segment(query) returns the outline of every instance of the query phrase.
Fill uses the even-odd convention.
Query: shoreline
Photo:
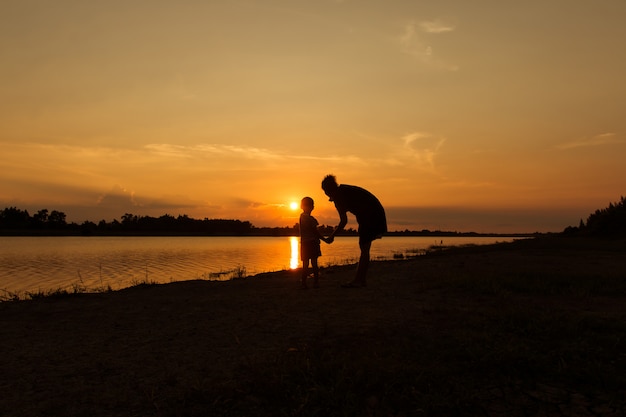
[[[229,281],[188,281],[132,287],[118,291],[0,303],[0,327],[4,332],[0,352],[4,370],[0,375],[0,415],[34,416],[45,414],[105,416],[234,415],[468,415],[508,416],[525,415],[624,415],[626,376],[626,308],[626,266],[623,261],[624,241],[610,243],[543,239],[524,242],[451,249],[407,260],[373,261],[366,289],[341,289],[339,284],[352,278],[354,265],[323,269],[320,289],[300,290],[298,271],[271,272]]]
[[[297,238],[272,237],[238,238],[105,237],[101,238],[67,237],[41,237],[31,238],[27,237],[13,244],[6,238],[0,246],[5,250],[0,257],[0,301],[43,297],[49,294],[56,294],[116,290],[143,283],[162,283],[192,279],[215,279],[222,280],[265,272],[285,270],[300,266]],[[372,248],[372,257],[377,260],[407,257],[423,253],[436,246],[441,250],[441,239],[436,240],[422,237],[386,237]],[[358,259],[358,245],[355,237],[341,237],[331,246],[324,246],[320,266],[329,266],[356,263]],[[444,240],[446,245],[487,244],[509,239],[481,237],[456,237]]]

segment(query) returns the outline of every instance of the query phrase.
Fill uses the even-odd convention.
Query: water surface
[[[70,290],[78,286],[89,289],[104,288],[120,289],[145,281],[162,283],[198,279],[228,279],[238,275],[253,275],[257,273],[299,268],[298,238],[292,237],[0,237],[0,298],[5,292],[18,293],[55,290],[60,288]],[[483,244],[513,240],[513,238],[463,237],[444,238],[424,237],[387,237],[373,242],[372,259],[390,259],[396,256],[416,253],[436,244],[452,245]],[[359,256],[358,237],[337,237],[332,245],[322,244],[321,266],[356,262]]]

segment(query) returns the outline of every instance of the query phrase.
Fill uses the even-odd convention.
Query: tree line
[[[167,234],[200,235],[245,235],[252,234],[256,228],[248,221],[221,219],[206,219],[200,220],[191,218],[186,215],[173,216],[168,214],[159,217],[141,216],[128,213],[110,222],[103,220],[97,223],[90,221],[85,221],[81,224],[66,222],[66,214],[60,211],[43,209],[31,216],[27,210],[22,210],[15,207],[8,207],[0,211],[0,230],[4,234],[26,234],[39,235],[51,234],[60,235],[64,234],[77,235],[110,235],[125,234],[144,235]]]
[[[37,230],[44,229],[58,229],[65,228],[67,225],[65,213],[55,210],[50,211],[47,209],[40,210],[32,216],[25,210],[21,210],[15,207],[9,207],[0,211],[0,229],[33,229]]]
[[[97,223],[85,221],[81,224],[67,222],[65,212],[55,210],[41,209],[31,216],[28,211],[13,207],[7,207],[0,211],[0,235],[62,235],[66,234],[75,235],[201,235],[247,236],[251,235],[294,236],[300,235],[298,223],[291,227],[256,227],[248,221],[225,219],[194,219],[184,215],[173,216],[168,214],[159,217],[143,216],[126,213],[118,220],[107,222],[103,220]],[[626,237],[626,198],[622,196],[618,202],[610,203],[608,207],[597,210],[589,215],[586,221],[580,220],[579,226],[570,226],[564,229],[563,234],[581,236]],[[389,232],[390,235],[423,236],[476,236],[485,234],[421,230],[423,231],[405,231]],[[329,235],[334,227],[322,225],[321,230],[322,234]],[[357,232],[353,229],[348,229],[341,233],[354,236]],[[526,236],[529,234],[511,234],[515,236]]]
[[[185,215],[174,216],[167,214],[157,217],[135,215],[127,212],[118,219],[109,222],[102,220],[97,223],[90,221],[85,221],[80,224],[72,222],[67,223],[66,214],[61,211],[44,209],[38,211],[31,216],[28,211],[13,207],[8,207],[0,211],[0,234],[5,235],[136,235],[166,235],[231,236],[299,236],[299,224],[289,227],[255,227],[251,222],[232,219],[195,219]],[[321,231],[325,234],[330,234],[333,230],[333,226],[322,226]],[[352,229],[347,229],[344,234],[348,235],[357,233]]]
[[[251,222],[231,219],[195,219],[185,215],[174,216],[166,214],[159,217],[143,216],[127,213],[110,222],[102,220],[97,223],[86,221],[80,224],[72,222],[68,223],[66,214],[61,211],[44,209],[38,211],[31,216],[27,210],[22,210],[15,207],[8,207],[0,211],[0,235],[83,235],[87,236],[126,235],[135,235],[139,236],[148,235],[161,236],[165,235],[214,236],[299,236],[299,224],[297,223],[290,227],[255,227]],[[404,236],[429,236],[444,237],[467,236],[500,236],[500,234],[487,234],[483,233],[430,230],[413,231],[408,230],[388,232],[387,235]],[[324,235],[329,235],[334,231],[334,226],[322,225],[319,231]],[[358,234],[357,229],[347,228],[338,235],[353,236]],[[506,234],[506,236],[530,236],[535,234]]]
[[[564,230],[564,234],[584,236],[613,237],[622,237],[626,236],[626,198],[622,196],[618,202],[610,203],[608,207],[597,210],[589,215],[586,222],[581,219],[578,227],[572,226],[568,227]]]

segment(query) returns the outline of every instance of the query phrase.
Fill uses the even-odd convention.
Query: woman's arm
[[[336,234],[344,229],[347,224],[348,220],[347,217],[347,213],[344,211],[338,211],[340,217],[340,221],[332,233],[328,238],[330,244],[333,241]]]

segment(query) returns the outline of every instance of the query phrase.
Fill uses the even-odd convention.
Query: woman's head
[[[335,176],[333,175],[327,175],[322,182],[322,188],[324,191],[326,195],[330,197],[330,201],[333,201],[333,196],[335,195],[336,191],[338,188],[338,184]]]

